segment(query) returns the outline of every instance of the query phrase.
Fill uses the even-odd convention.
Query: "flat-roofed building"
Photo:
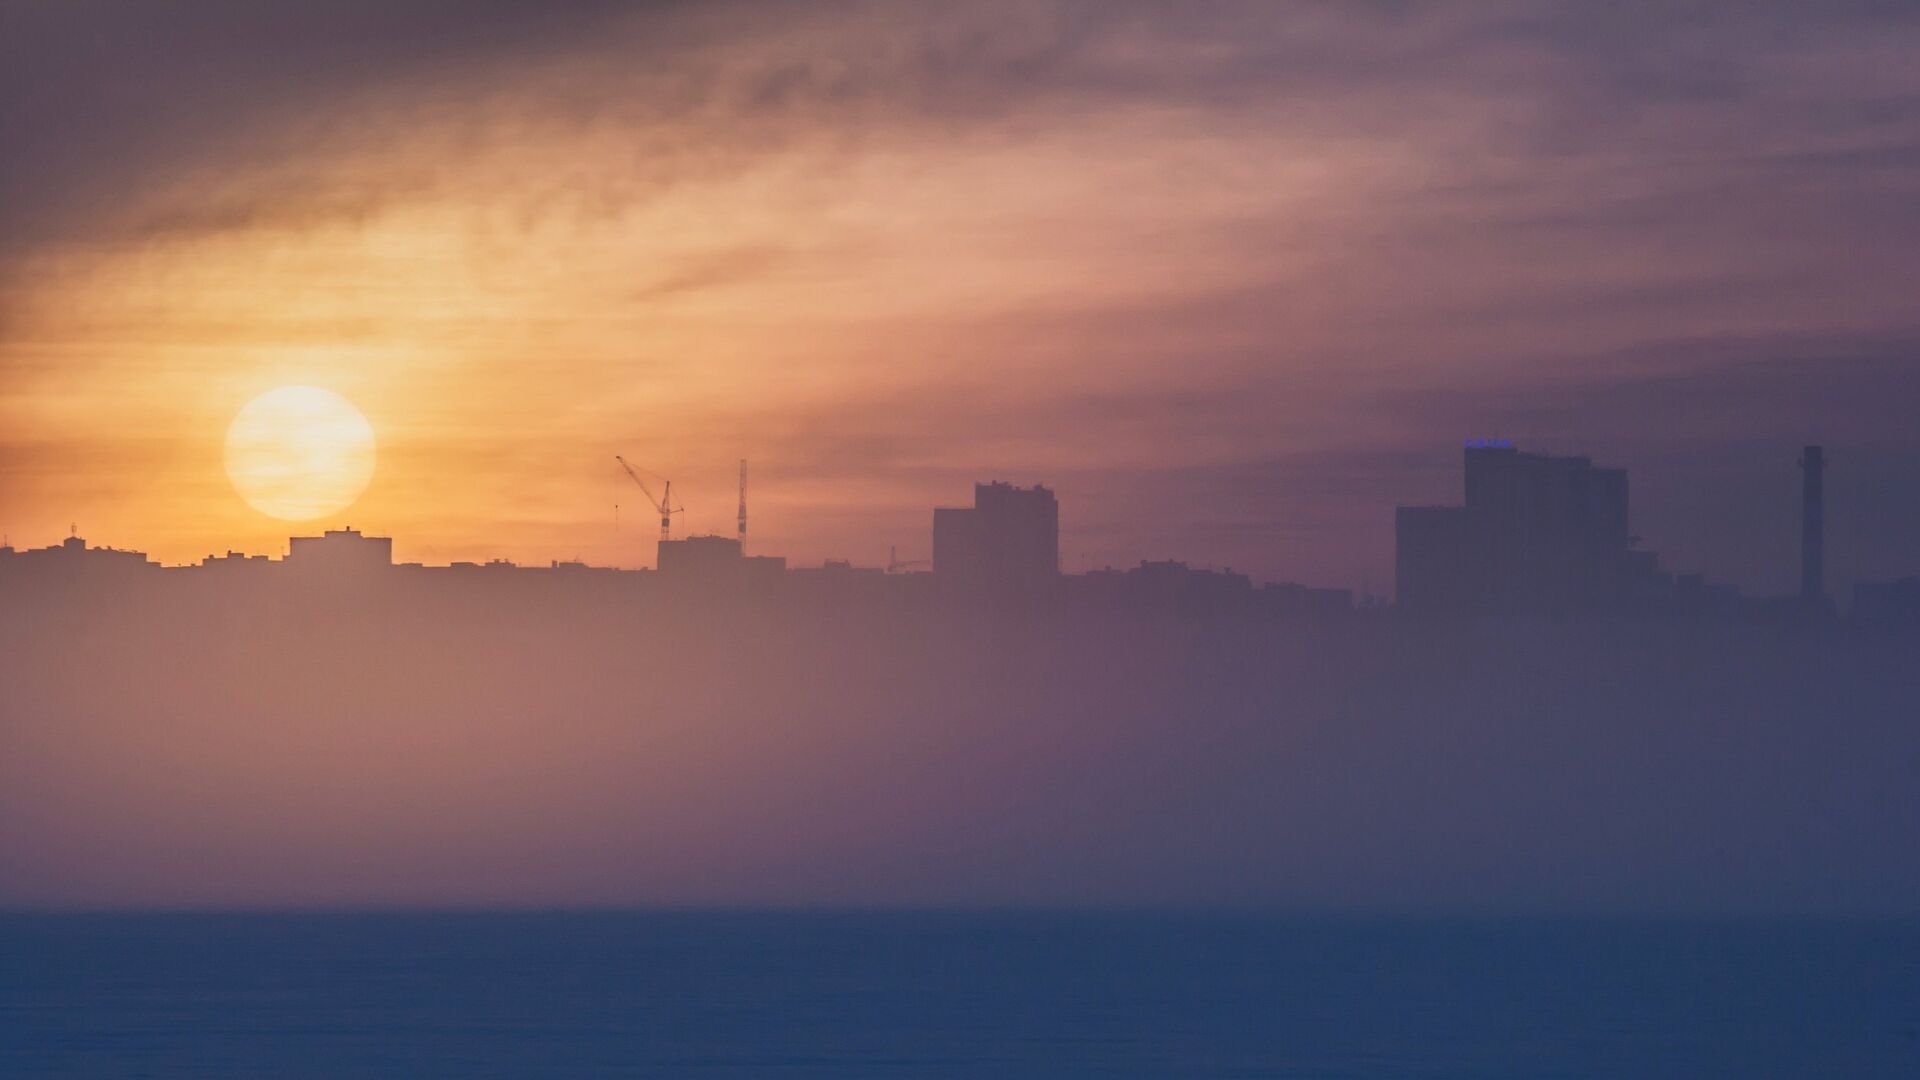
[[[963,586],[992,589],[1036,586],[1059,577],[1059,542],[1058,503],[1052,491],[1043,486],[1021,488],[1002,482],[975,484],[974,506],[966,508],[939,508],[934,511],[933,572],[938,579]]]

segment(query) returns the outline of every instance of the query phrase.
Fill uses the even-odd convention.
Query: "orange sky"
[[[964,501],[974,478],[1048,482],[1062,492],[1067,567],[1168,556],[1351,585],[1389,575],[1391,503],[1449,498],[1460,435],[1534,436],[1640,465],[1650,432],[1569,422],[1593,378],[1613,385],[1711,367],[1671,344],[1905,333],[1912,294],[1911,248],[1859,243],[1886,222],[1838,214],[1834,198],[1906,200],[1909,190],[1872,171],[1812,182],[1770,171],[1760,195],[1718,197],[1752,155],[1860,152],[1875,132],[1777,119],[1817,83],[1827,97],[1920,92],[1912,76],[1869,64],[1873,36],[1839,26],[1796,50],[1751,50],[1736,92],[1637,95],[1578,35],[1501,33],[1468,16],[1222,8],[1187,22],[1024,6],[960,16],[916,9],[597,11],[526,36],[376,41],[378,22],[241,65],[235,44],[177,31],[213,65],[205,80],[145,55],[107,105],[151,120],[158,150],[86,144],[108,108],[74,118],[80,142],[27,178],[54,194],[0,276],[0,521],[17,545],[52,542],[74,521],[89,538],[181,562],[230,548],[276,553],[290,529],[241,502],[220,470],[225,425],[253,394],[295,382],[335,389],[364,410],[380,438],[380,468],[358,504],[301,532],[346,523],[395,536],[400,558],[649,563],[652,528],[613,464],[615,452],[675,479],[692,530],[731,528],[736,460],[751,460],[754,545],[801,561],[925,556],[931,505]],[[1790,444],[1818,422],[1783,405],[1767,431]],[[1541,395],[1520,404],[1486,391],[1520,381]],[[1454,41],[1458,63],[1421,60],[1433,40]],[[111,49],[72,77],[110,79]],[[1670,47],[1712,54],[1715,40],[1679,35]]]

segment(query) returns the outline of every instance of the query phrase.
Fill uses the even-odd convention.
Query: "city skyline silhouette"
[[[1533,453],[1502,437],[1465,442],[1462,504],[1396,508],[1394,592],[1383,595],[1285,580],[1259,582],[1228,567],[1141,558],[1135,566],[1062,570],[1059,502],[1044,484],[1025,489],[1000,481],[975,483],[974,506],[933,509],[928,559],[901,563],[891,545],[887,563],[869,567],[830,557],[817,566],[790,566],[785,556],[748,551],[744,460],[741,464],[737,534],[672,535],[671,517],[662,516],[654,567],[626,568],[555,559],[542,569],[498,558],[440,564],[394,561],[392,538],[367,535],[350,525],[290,540],[284,558],[229,551],[170,568],[258,574],[285,563],[305,574],[361,574],[377,569],[579,573],[654,574],[681,586],[718,592],[776,592],[784,581],[804,581],[823,596],[840,587],[875,592],[884,578],[923,578],[942,597],[1060,596],[1170,605],[1194,613],[1328,614],[1378,606],[1427,615],[1655,615],[1822,619],[1844,608],[1876,626],[1920,624],[1920,578],[1911,573],[1883,581],[1854,581],[1837,602],[1827,585],[1823,446],[1805,446],[1801,456],[1799,590],[1792,594],[1756,597],[1699,573],[1666,567],[1630,526],[1627,470],[1594,466],[1590,458]],[[21,550],[0,542],[0,574],[60,566],[64,573],[162,568],[136,549],[90,548],[74,523],[59,545]]]
[[[0,773],[0,818],[39,824],[0,842],[19,875],[0,885],[0,903],[63,906],[111,893],[165,905],[1243,904],[1420,911],[1659,913],[1920,910],[1920,877],[1880,815],[1912,813],[1913,787],[1899,780],[1913,728],[1920,577],[1861,584],[1842,597],[1826,586],[1826,479],[1846,466],[1810,445],[1779,469],[1801,590],[1759,596],[1666,567],[1633,531],[1627,472],[1489,437],[1463,443],[1460,502],[1397,509],[1401,595],[1391,604],[1335,589],[1158,559],[1070,574],[1058,564],[1065,505],[1050,487],[977,482],[971,506],[927,511],[930,565],[789,564],[736,526],[734,535],[655,533],[657,568],[396,562],[393,539],[343,527],[291,539],[284,558],[231,553],[172,568],[71,535],[55,547],[0,552],[3,705],[20,751]],[[1829,740],[1848,766],[1795,774],[1808,739]],[[1430,819],[1447,822],[1436,854],[1415,842]],[[1856,838],[1829,848],[1838,821]]]
[[[1255,1077],[1887,1078],[1920,1072],[1920,4],[1861,0],[852,0],[0,0],[0,1077],[244,1080],[351,1077],[1248,1080]]]

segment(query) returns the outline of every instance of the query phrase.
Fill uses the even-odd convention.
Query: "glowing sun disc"
[[[226,436],[225,467],[232,484],[243,499],[259,512],[284,520],[301,521],[326,517],[350,506],[369,484],[375,465],[375,437],[369,421],[347,399],[329,390],[310,386],[288,386],[266,392],[249,401],[234,418]]]

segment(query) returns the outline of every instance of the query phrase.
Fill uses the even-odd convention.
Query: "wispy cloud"
[[[391,453],[356,517],[440,548],[478,549],[497,537],[476,522],[518,521],[501,555],[566,556],[610,500],[600,459],[620,446],[718,490],[739,455],[766,462],[766,534],[803,555],[869,551],[872,528],[903,535],[973,474],[1001,470],[1060,483],[1099,555],[1182,554],[1284,577],[1380,578],[1391,499],[1432,497],[1461,428],[1497,424],[1591,440],[1614,459],[1679,471],[1678,430],[1694,449],[1874,433],[1876,469],[1899,471],[1911,444],[1884,411],[1906,386],[1920,243],[1918,18],[1875,4],[1076,4],[582,4],[344,4],[289,12],[250,5],[25,5],[0,50],[0,410],[13,511],[32,529],[67,521],[74,490],[99,493],[87,508],[132,535],[166,533],[174,558],[270,538],[201,473],[226,415],[278,379],[333,384],[367,408]],[[142,485],[114,455],[52,452],[129,429],[172,440],[171,466]],[[1763,547],[1715,532],[1727,572],[1757,575]],[[1854,342],[1836,355],[1790,343]]]

